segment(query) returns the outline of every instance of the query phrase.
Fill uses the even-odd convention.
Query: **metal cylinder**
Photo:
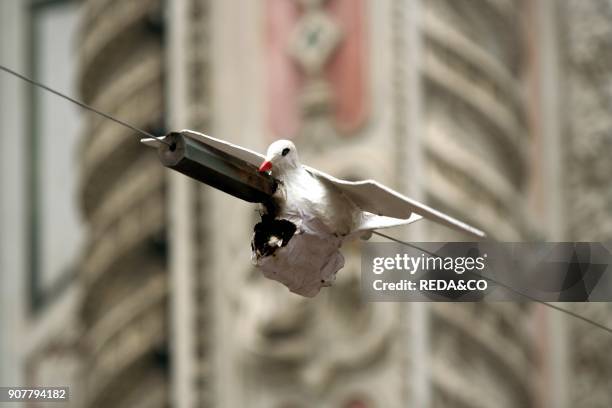
[[[189,177],[223,191],[236,197],[249,202],[269,203],[277,185],[275,179],[268,174],[260,173],[256,166],[237,158],[176,132],[171,132],[165,139],[170,145],[160,144],[158,151],[159,158],[164,166],[177,171]]]

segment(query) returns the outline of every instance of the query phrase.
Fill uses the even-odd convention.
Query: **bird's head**
[[[295,145],[290,140],[278,140],[271,144],[268,149],[265,160],[259,167],[259,171],[262,172],[272,171],[272,174],[279,175],[296,168],[300,166]]]

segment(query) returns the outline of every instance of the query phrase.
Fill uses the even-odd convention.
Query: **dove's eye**
[[[286,156],[290,151],[290,148],[284,148],[282,151],[282,156]]]

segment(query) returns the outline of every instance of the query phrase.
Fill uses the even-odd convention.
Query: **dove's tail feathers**
[[[424,218],[421,216],[414,213],[407,219],[401,219],[373,214],[365,211],[361,215],[359,225],[355,228],[354,233],[360,233],[375,230],[388,228],[410,224]]]

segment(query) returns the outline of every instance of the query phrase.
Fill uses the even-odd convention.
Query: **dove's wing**
[[[208,136],[204,134],[190,130],[182,130],[180,133],[195,140],[199,141],[204,144],[209,145],[230,155],[238,158],[250,163],[257,167],[261,165],[262,161],[265,160],[265,156],[249,149],[223,140]]]
[[[416,221],[414,214],[463,232],[481,238],[485,236],[484,232],[432,208],[407,197],[373,180],[353,181],[342,180],[312,168],[306,167],[313,174],[330,182],[347,196],[359,207],[364,211],[384,217],[380,219],[381,227],[359,229],[375,229],[398,225],[408,223],[412,220]],[[374,218],[369,221],[369,226],[376,226],[378,221]],[[392,219],[396,219],[398,221],[393,224]]]
[[[254,166],[259,167],[263,160],[265,160],[265,156],[261,154],[238,145],[191,130],[181,130],[179,133],[184,136],[195,140],[205,145],[208,145],[232,156],[240,159],[254,165]],[[147,145],[154,147],[161,143],[159,140],[163,138],[147,138],[141,139],[141,142]]]

